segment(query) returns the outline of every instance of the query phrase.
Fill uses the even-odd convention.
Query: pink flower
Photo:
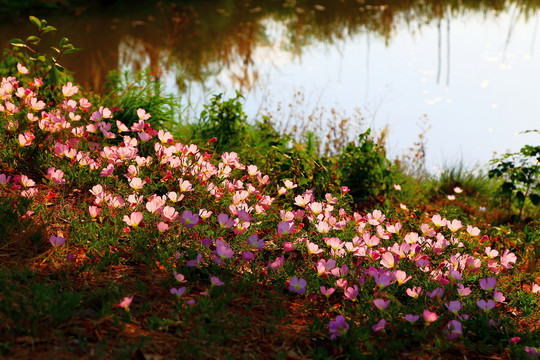
[[[65,97],[69,97],[77,93],[78,91],[78,87],[73,85],[71,82],[66,83],[68,84],[62,86],[62,92]]]
[[[460,283],[458,285],[458,290],[457,290],[459,295],[463,297],[466,296],[470,295],[471,291],[472,290],[468,287],[464,287],[464,285]]]
[[[372,330],[375,332],[378,332],[384,329],[386,325],[386,320],[384,319],[380,319],[376,324],[372,326]]]
[[[348,300],[355,301],[356,296],[358,295],[359,289],[357,285],[356,284],[351,287],[346,288],[344,294],[344,299]]]
[[[284,258],[282,255],[281,257],[277,257],[276,260],[268,265],[270,268],[276,270],[282,267],[284,262]]]
[[[289,286],[288,287],[289,291],[294,292],[300,294],[304,293],[306,290],[307,281],[302,278],[298,279],[295,275],[289,282]]]
[[[326,289],[326,287],[322,286],[320,288],[321,293],[327,297],[328,297],[334,293],[335,292],[335,288],[330,288]]]
[[[395,264],[394,259],[394,254],[388,251],[384,253],[381,258],[381,265],[389,269],[393,268]]]
[[[133,212],[129,217],[126,215],[124,215],[123,221],[129,226],[136,227],[139,225],[143,218],[143,214],[140,212]]]
[[[129,297],[124,297],[121,302],[117,305],[117,307],[121,307],[125,309],[127,311],[129,311],[129,306],[131,305],[133,298],[133,296]]]
[[[96,218],[99,214],[100,213],[100,209],[96,206],[89,206],[88,208],[90,215],[92,218]]]
[[[400,286],[401,285],[405,283],[411,279],[413,277],[411,276],[407,276],[406,272],[401,270],[398,270],[394,272],[394,277]]]
[[[521,341],[521,338],[519,337],[513,337],[509,340],[514,344],[515,344]]]
[[[24,75],[29,73],[29,71],[26,67],[19,63],[17,63],[17,68],[18,72]]]
[[[447,226],[449,230],[453,233],[460,229],[462,226],[462,222],[456,219],[454,219],[451,223],[447,223]]]
[[[532,292],[535,293],[540,293],[540,285],[536,284],[537,283],[533,283],[531,289]]]
[[[430,310],[425,309],[422,314],[424,319],[427,324],[431,323],[437,320],[438,319],[438,315],[434,312],[428,311]]]
[[[51,235],[51,236],[49,240],[51,244],[55,247],[62,246],[65,242],[65,238],[61,237],[62,236],[57,236]]]
[[[423,293],[422,289],[419,287],[413,287],[412,289],[410,288],[409,287],[406,291],[407,295],[408,295],[413,298],[416,299]]]
[[[34,134],[30,131],[28,131],[23,134],[19,134],[18,139],[20,146],[22,146],[24,147],[32,145],[35,138]]]
[[[242,254],[242,260],[246,261],[250,261],[254,259],[255,257],[255,255],[251,252],[247,251],[243,251]]]
[[[339,315],[334,319],[336,320],[331,320],[329,323],[329,330],[331,335],[331,339],[336,339],[336,338],[346,334],[349,329],[350,328],[343,315]]]
[[[504,268],[509,269],[513,267],[509,264],[511,263],[515,263],[517,260],[517,258],[515,254],[511,252],[507,249],[508,250],[505,250],[500,260],[501,264]]]

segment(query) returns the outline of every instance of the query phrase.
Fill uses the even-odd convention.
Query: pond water
[[[540,128],[540,68],[539,3],[535,1],[415,1],[397,0],[384,2],[367,0],[265,1],[230,0],[226,1],[196,1],[185,5],[163,4],[141,7],[111,7],[85,10],[81,15],[47,18],[62,36],[67,35],[74,44],[84,50],[65,59],[64,65],[75,73],[76,79],[88,88],[100,89],[109,70],[134,70],[149,67],[161,73],[167,89],[198,105],[192,111],[197,112],[210,94],[223,92],[232,97],[237,89],[245,98],[245,109],[251,120],[270,114],[285,131],[316,130],[331,146],[357,137],[359,131],[370,127],[376,132],[387,130],[386,143],[391,158],[415,153],[410,151],[421,134],[426,157],[426,170],[432,171],[461,162],[471,168],[488,162],[494,154],[517,150],[525,144],[539,144],[538,134],[518,134],[526,130]],[[16,19],[14,24],[0,24],[0,38],[3,42],[33,32],[25,19]]]

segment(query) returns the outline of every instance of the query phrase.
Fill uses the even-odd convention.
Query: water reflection
[[[515,35],[523,24],[534,23],[534,31],[530,31],[530,58],[533,54],[538,24],[539,1],[466,0],[456,1],[419,1],[331,0],[281,1],[229,0],[174,3],[158,3],[154,8],[114,8],[90,10],[78,17],[47,18],[49,22],[59,29],[58,34],[69,34],[70,41],[85,50],[65,59],[64,65],[75,72],[77,80],[87,88],[102,89],[106,74],[113,69],[136,70],[148,67],[160,74],[176,92],[202,95],[210,91],[238,90],[247,96],[249,109],[253,114],[265,107],[269,91],[279,103],[301,89],[314,92],[305,96],[315,98],[316,106],[365,107],[364,112],[379,127],[389,122],[391,129],[398,129],[402,121],[409,131],[400,131],[413,141],[416,119],[427,113],[434,123],[434,129],[447,127],[466,113],[485,118],[492,116],[460,101],[461,95],[469,93],[467,77],[472,77],[483,64],[475,57],[482,48],[481,61],[496,61],[503,70],[510,66],[513,54],[509,49],[513,42],[522,42]],[[26,20],[17,20],[17,24],[0,24],[0,39],[4,42],[32,31]],[[479,28],[474,25],[497,27],[498,34],[503,34],[503,49],[485,47],[485,39],[476,37]],[[455,116],[438,119],[439,113],[428,107],[455,102],[454,95],[458,103],[451,109]],[[492,73],[489,78],[483,79],[481,89],[488,89],[498,81]],[[393,100],[410,91],[417,93],[415,99]],[[463,57],[470,58],[471,68],[463,68]],[[426,64],[423,60],[434,56],[436,64]],[[493,94],[491,109],[501,101]],[[408,87],[402,83],[416,84],[419,77],[422,84]],[[538,110],[529,110],[529,116],[538,115]],[[390,106],[398,111],[379,111]],[[454,85],[454,76],[461,82]],[[469,41],[476,43],[469,49]],[[507,99],[518,104],[518,99]],[[464,30],[470,28],[470,37]],[[530,121],[524,125],[536,125]]]

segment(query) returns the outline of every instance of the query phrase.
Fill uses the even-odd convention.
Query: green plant
[[[528,198],[532,204],[536,206],[540,204],[540,146],[525,145],[516,153],[506,153],[501,157],[490,162],[492,167],[489,171],[489,178],[502,178],[503,181],[500,187],[503,194],[511,201],[516,200],[519,211],[519,218],[521,218],[525,204]],[[538,130],[527,132],[539,132]]]
[[[109,73],[105,87],[105,94],[100,100],[104,106],[111,108],[114,112],[114,119],[122,122],[129,128],[139,120],[137,111],[140,107],[152,116],[148,121],[152,124],[153,128],[158,129],[168,128],[169,130],[174,131],[174,127],[178,125],[178,120],[177,116],[180,110],[179,99],[172,95],[164,93],[163,85],[156,74],[147,69],[133,74],[128,72],[122,73],[115,71]],[[113,124],[113,131],[118,130],[116,124]]]
[[[72,45],[67,37],[61,38],[58,46],[52,46],[47,52],[39,47],[44,35],[56,31],[55,27],[48,25],[46,20],[42,20],[30,15],[29,20],[37,27],[38,33],[35,35],[30,35],[24,40],[17,38],[10,40],[10,44],[15,48],[10,51],[5,52],[0,68],[2,72],[2,76],[19,72],[24,72],[24,65],[31,65],[32,73],[43,81],[43,90],[39,93],[48,101],[60,102],[63,97],[60,86],[72,80],[71,76],[59,62],[62,56],[81,50]],[[18,50],[26,50],[24,53]],[[22,68],[17,64],[22,64]]]
[[[359,135],[358,144],[353,143],[349,143],[345,148],[339,157],[339,175],[341,179],[341,184],[350,187],[350,192],[356,203],[373,201],[386,194],[394,182],[393,168],[389,159],[387,159],[384,147],[376,143],[374,139],[370,136],[371,130],[369,129]]]

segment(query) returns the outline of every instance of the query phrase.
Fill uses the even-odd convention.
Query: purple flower
[[[406,314],[404,318],[405,318],[405,320],[412,323],[417,321],[418,320],[420,316],[418,315]]]
[[[450,340],[452,340],[462,335],[463,333],[462,326],[461,322],[460,322],[456,320],[451,320],[448,324],[446,329],[447,335]]]
[[[494,308],[496,304],[495,301],[490,299],[486,302],[485,300],[480,300],[476,303],[479,308],[485,311],[488,311]]]
[[[65,238],[61,237],[62,236],[57,236],[51,235],[50,240],[49,240],[52,245],[56,247],[61,246],[65,243]]]
[[[336,320],[331,320],[329,323],[329,330],[331,334],[331,339],[335,339],[345,334],[346,334],[349,329],[349,324],[345,321],[345,317],[343,315],[339,315],[334,319]]]
[[[384,329],[386,325],[386,320],[384,319],[380,319],[376,324],[372,326],[372,330],[375,332],[376,332],[380,331]]]
[[[198,222],[199,218],[198,214],[194,214],[190,211],[188,210],[184,210],[182,216],[179,220],[180,222],[186,226],[186,228],[191,228],[195,226]]]
[[[306,289],[307,281],[302,278],[298,279],[295,275],[289,282],[288,289],[292,292],[294,292],[300,294],[304,293]]]
[[[186,287],[182,287],[180,288],[172,288],[170,289],[170,293],[174,295],[181,296],[185,293],[186,289]]]

